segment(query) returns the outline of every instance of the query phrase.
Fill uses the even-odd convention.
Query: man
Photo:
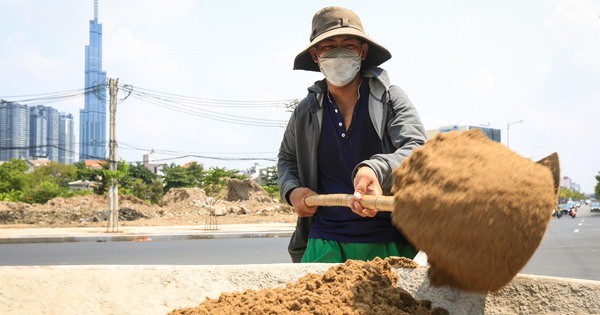
[[[390,52],[367,36],[357,15],[351,10],[339,7],[327,7],[314,14],[309,46],[295,58],[294,69],[323,72],[325,79],[316,83],[308,89],[308,94],[295,109],[288,123],[278,154],[278,171],[281,196],[296,209],[298,216],[296,229],[291,238],[288,249],[293,262],[343,262],[348,259],[372,260],[376,257],[399,256],[413,258],[417,251],[391,223],[391,214],[363,208],[358,201],[366,194],[375,195],[390,194],[393,171],[412,150],[426,141],[425,131],[417,112],[404,92],[396,86],[390,85],[386,71],[376,67],[391,58]],[[353,193],[352,207],[308,207],[304,202],[304,197],[316,194]]]

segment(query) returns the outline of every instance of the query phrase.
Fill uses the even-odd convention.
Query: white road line
[[[576,229],[575,228],[574,233],[578,233],[579,231],[579,229]]]

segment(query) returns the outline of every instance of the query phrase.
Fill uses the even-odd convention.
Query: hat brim
[[[350,27],[344,27],[338,28],[326,32],[318,36],[300,53],[295,57],[293,70],[320,71],[318,64],[313,59],[309,52],[309,50],[319,42],[327,38],[340,35],[345,35],[356,36],[366,41],[369,45],[369,50],[366,58],[363,62],[363,67],[372,66],[378,66],[391,58],[391,53],[385,48],[367,36],[360,30]]]

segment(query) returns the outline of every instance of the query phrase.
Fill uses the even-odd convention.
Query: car
[[[572,208],[573,207],[569,204],[559,204],[559,207],[562,213],[564,214],[568,214]]]
[[[600,202],[591,202],[590,205],[590,211],[593,212],[600,212]]]

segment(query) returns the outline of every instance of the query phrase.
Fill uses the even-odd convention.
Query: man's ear
[[[318,63],[318,59],[316,49],[317,48],[313,47],[311,48],[310,48],[309,52],[312,58],[315,63]]]
[[[361,61],[364,61],[368,55],[369,47],[368,42],[367,44],[366,42],[362,44],[362,48]]]

